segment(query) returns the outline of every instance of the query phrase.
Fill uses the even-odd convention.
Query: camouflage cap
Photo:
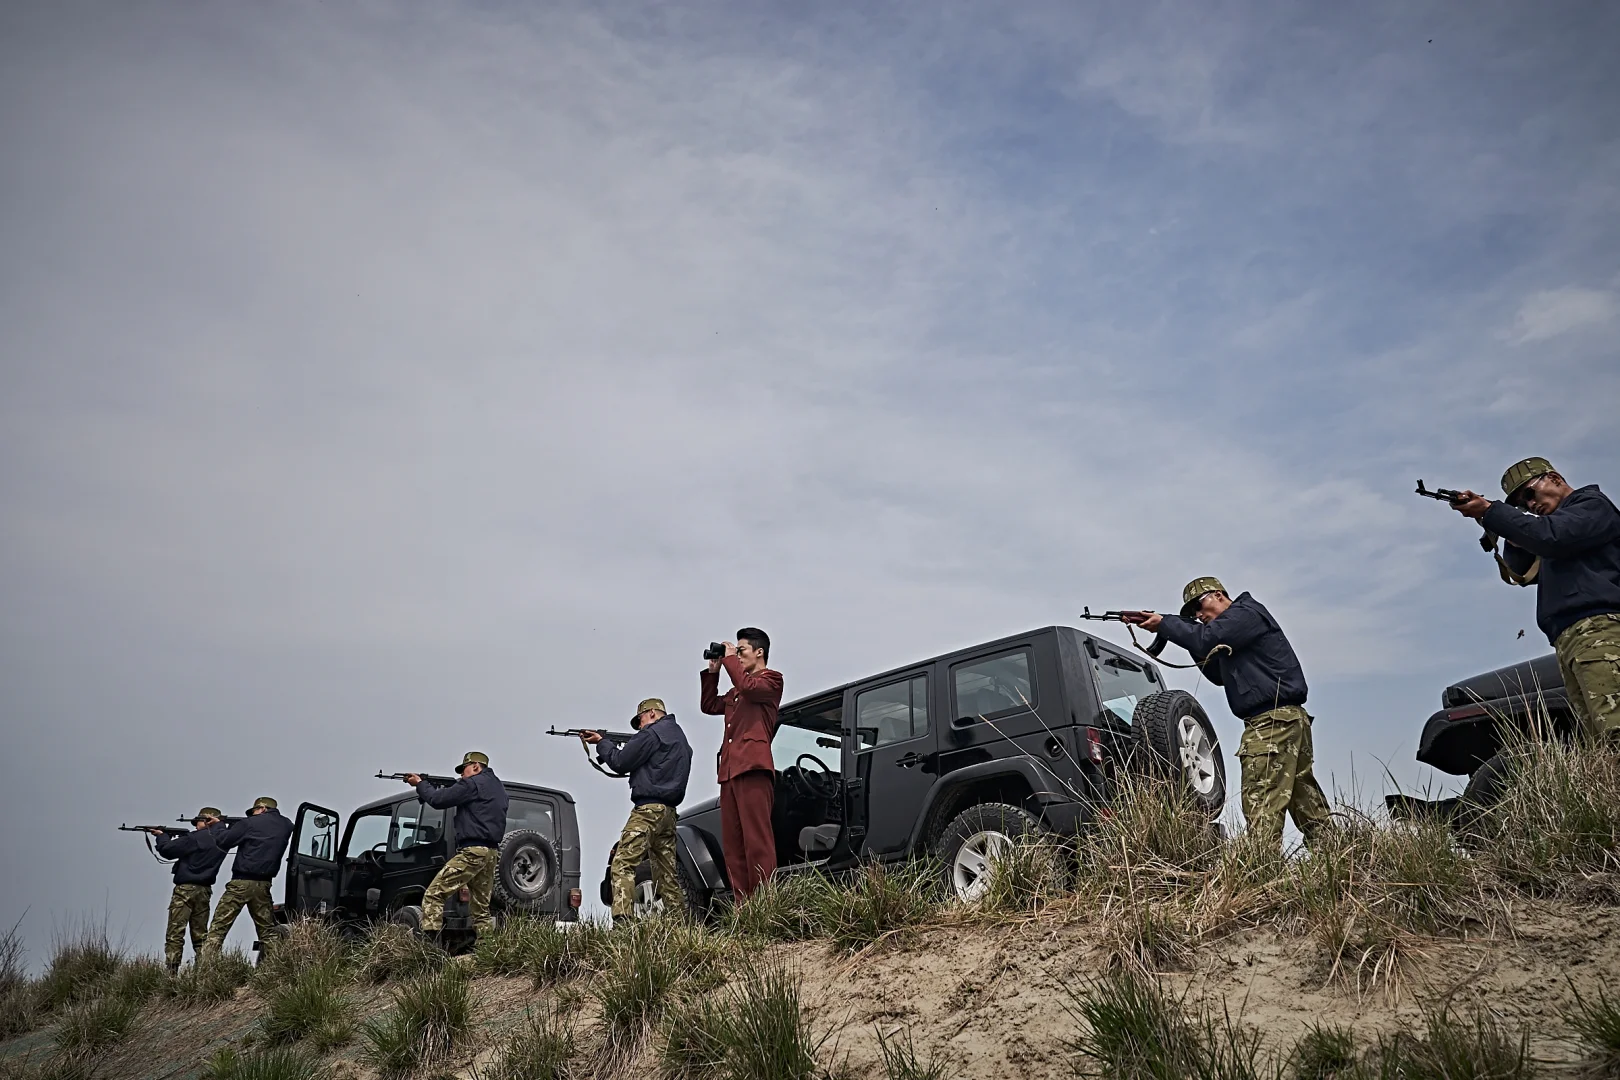
[[[1211,592],[1226,592],[1224,585],[1216,578],[1212,576],[1198,577],[1184,586],[1181,613],[1184,617],[1190,617],[1197,606],[1199,600],[1205,595]]]
[[[1502,475],[1501,486],[1507,499],[1511,504],[1516,491],[1530,481],[1555,471],[1553,467],[1544,457],[1530,457],[1515,463]]]
[[[257,809],[262,808],[275,810],[278,805],[276,799],[269,797],[259,797],[253,803],[251,809]]]
[[[642,700],[639,704],[634,715],[639,717],[643,713],[649,710],[656,710],[663,713],[667,713],[667,709],[663,700],[659,698],[648,698]]]
[[[209,818],[222,818],[223,814],[221,810],[215,807],[209,806],[203,806],[191,819],[192,823]]]
[[[489,760],[488,756],[480,752],[470,751],[465,754],[461,763],[456,769],[457,774],[461,775],[467,766],[474,763],[487,767],[489,766]]]

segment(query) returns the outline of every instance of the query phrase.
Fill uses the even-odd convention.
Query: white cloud
[[[1515,344],[1529,344],[1608,323],[1620,309],[1620,297],[1611,291],[1579,286],[1566,286],[1560,288],[1535,292],[1524,299],[1516,314],[1513,328],[1505,336]]]

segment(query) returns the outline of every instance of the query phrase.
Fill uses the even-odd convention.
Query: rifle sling
[[[1220,652],[1232,655],[1232,649],[1224,644],[1218,644],[1200,661],[1189,664],[1177,664],[1162,660],[1160,655],[1169,642],[1160,634],[1156,634],[1152,642],[1146,648],[1140,644],[1134,632],[1134,625],[1126,623],[1133,647],[1153,658],[1163,666],[1178,669],[1202,669]]]

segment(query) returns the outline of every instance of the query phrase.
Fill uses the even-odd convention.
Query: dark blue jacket
[[[1515,573],[1526,573],[1537,556],[1542,562],[1534,583],[1537,588],[1537,624],[1553,644],[1566,628],[1589,616],[1620,613],[1620,510],[1593,484],[1573,490],[1553,513],[1541,517],[1497,501],[1491,505],[1482,518],[1482,525],[1505,540],[1503,559]]]
[[[1203,668],[1204,676],[1225,689],[1230,710],[1235,716],[1245,720],[1282,705],[1305,705],[1308,690],[1302,667],[1281,628],[1268,610],[1245,591],[1233,600],[1230,607],[1206,626],[1190,618],[1166,614],[1158,630],[1166,639],[1184,647],[1195,661],[1202,662],[1217,645],[1228,645],[1232,651],[1217,653]]]
[[[606,739],[597,744],[597,756],[604,765],[617,772],[628,772],[633,805],[657,803],[675,807],[685,798],[693,753],[685,734],[671,713],[645,726],[628,741],[618,744]]]
[[[213,885],[227,853],[216,843],[217,833],[222,832],[226,826],[216,825],[210,828],[197,830],[159,839],[156,844],[156,852],[164,858],[176,860],[172,869],[174,884]]]
[[[218,834],[214,841],[222,851],[236,848],[236,854],[232,867],[232,878],[237,879],[272,881],[279,870],[293,830],[293,823],[275,810],[266,810],[261,813],[247,816],[225,827],[215,826],[207,831]]]
[[[498,847],[506,832],[509,798],[503,784],[489,768],[485,767],[478,775],[465,776],[448,786],[437,787],[425,780],[416,789],[420,799],[430,806],[441,809],[455,807],[454,827],[457,850],[468,847]]]

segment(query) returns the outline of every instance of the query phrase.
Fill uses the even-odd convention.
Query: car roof
[[[510,795],[536,794],[551,796],[562,800],[572,806],[575,802],[573,796],[564,790],[534,785],[509,782],[503,780],[502,783]],[[412,794],[409,790],[367,802],[352,811],[351,816],[377,809],[394,805]]]
[[[892,668],[882,672],[862,676],[844,683],[796,699],[781,706],[781,711],[788,711],[814,702],[834,694],[841,694],[852,686],[887,677],[985,649],[1014,643],[1044,634],[1067,634],[1079,637],[1095,637],[1087,632],[1069,626],[1049,625],[988,641],[971,644],[948,652]],[[1098,637],[1099,642],[1115,649],[1120,648],[1117,644]]]

